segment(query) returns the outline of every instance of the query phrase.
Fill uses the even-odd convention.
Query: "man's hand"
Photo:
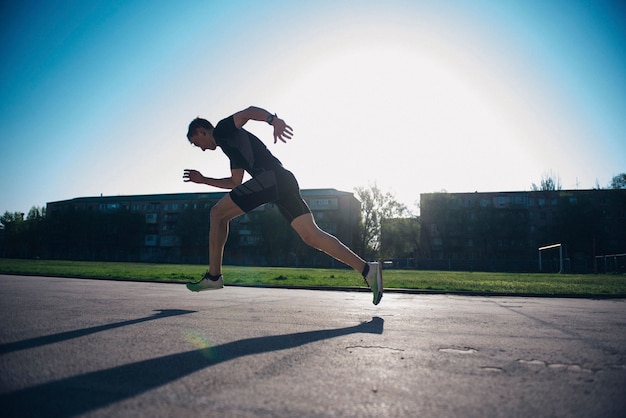
[[[205,179],[203,175],[199,172],[196,170],[190,169],[186,169],[184,170],[184,174],[183,176],[184,182],[190,182],[203,184]]]
[[[275,116],[271,123],[274,128],[274,144],[280,139],[284,143],[286,143],[288,139],[291,139],[293,135],[293,130],[290,126],[285,123],[285,121]]]
[[[268,121],[268,116],[273,115],[265,109],[254,106],[251,106],[243,110],[233,114],[233,120],[236,128],[241,129],[246,124],[248,120],[264,121]],[[274,129],[274,144],[280,139],[284,143],[293,137],[293,129],[285,123],[285,121],[275,116],[270,122]]]

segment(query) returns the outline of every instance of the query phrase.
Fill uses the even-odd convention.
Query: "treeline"
[[[46,217],[45,208],[33,207],[25,218],[23,214],[6,212],[0,218],[3,228],[0,232],[0,256],[7,258],[39,258],[62,259],[115,261],[126,261],[137,260],[144,238],[144,217],[127,211],[108,212],[92,211],[84,211],[60,212],[52,218]]]

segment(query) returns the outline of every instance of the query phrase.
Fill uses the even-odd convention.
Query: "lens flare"
[[[186,341],[187,341],[192,345],[200,350],[201,354],[205,357],[210,360],[217,360],[217,352],[208,338],[198,330],[193,330],[187,329],[182,331],[182,334]]]

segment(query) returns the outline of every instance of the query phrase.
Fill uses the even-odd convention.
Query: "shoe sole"
[[[383,296],[383,286],[382,271],[382,267],[380,263],[377,266],[376,284],[376,288],[374,292],[374,296],[373,303],[374,305],[378,305],[380,302]]]
[[[212,290],[218,290],[223,288],[223,284],[217,287],[197,287],[199,283],[187,283],[186,285],[187,289],[193,292],[198,292]]]
[[[199,292],[213,290],[218,290],[224,288],[222,287],[215,287],[207,288],[195,289],[188,286],[187,289],[193,292]]]

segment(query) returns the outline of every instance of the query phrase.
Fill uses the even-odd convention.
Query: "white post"
[[[559,242],[559,244],[555,244],[542,247],[538,247],[539,255],[540,271],[542,271],[541,260],[541,252],[542,250],[546,250],[559,247],[559,255],[560,261],[559,266],[560,264],[560,269],[559,273],[563,273],[563,259],[562,250],[562,246]]]

